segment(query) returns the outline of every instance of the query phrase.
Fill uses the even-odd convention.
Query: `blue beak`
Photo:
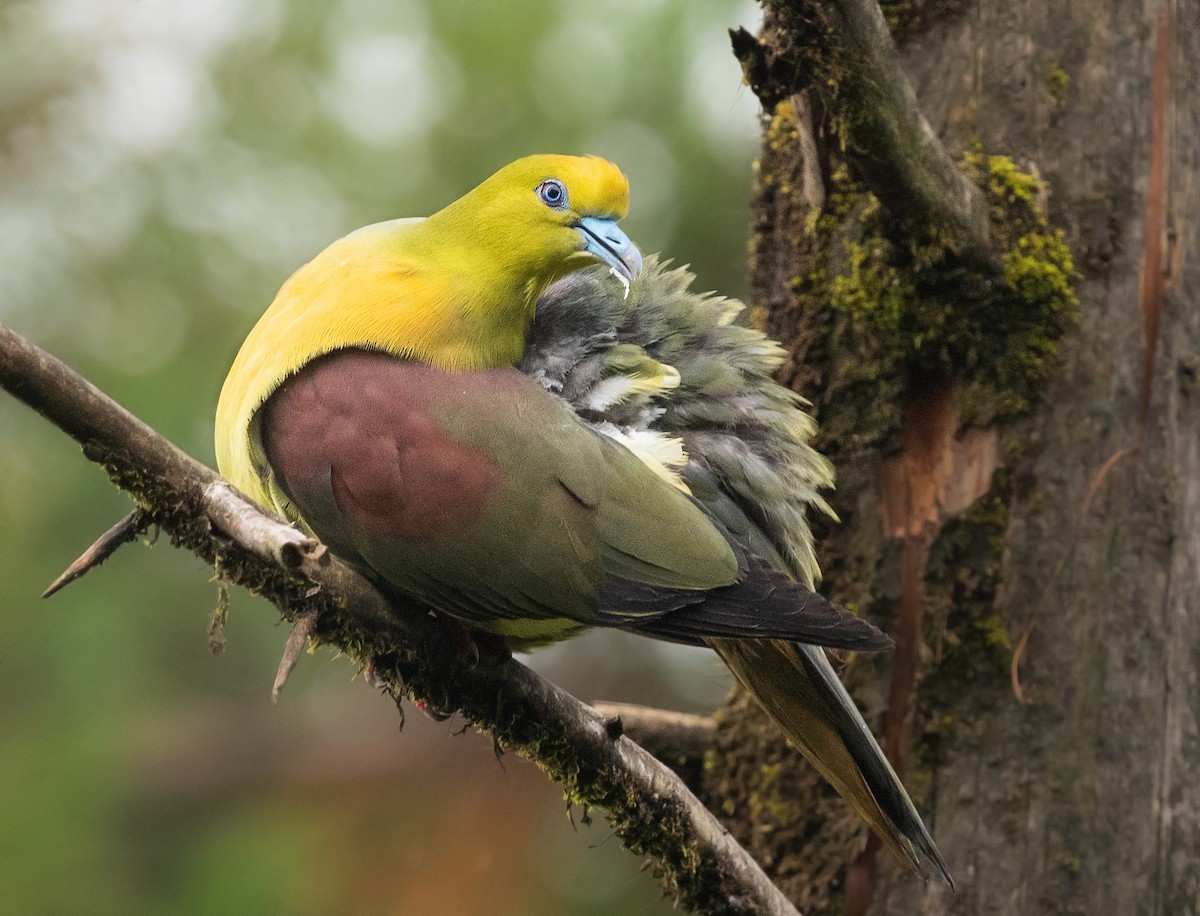
[[[609,266],[627,281],[633,280],[642,270],[643,260],[639,250],[622,230],[617,225],[615,220],[592,217],[583,217],[574,225],[585,241],[585,250]]]

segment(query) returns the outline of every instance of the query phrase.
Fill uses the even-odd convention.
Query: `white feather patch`
[[[625,447],[659,476],[679,489],[690,494],[690,490],[677,473],[686,465],[688,458],[682,439],[654,430],[643,429],[621,428],[609,423],[604,423],[595,427],[601,432]]]
[[[635,395],[644,394],[655,396],[675,388],[680,384],[680,374],[674,367],[664,364],[657,364],[660,371],[654,375],[638,376],[616,373],[600,380],[596,383],[582,400],[582,405],[585,409],[601,412],[615,405],[622,403]]]

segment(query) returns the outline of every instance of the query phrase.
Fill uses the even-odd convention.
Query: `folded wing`
[[[257,427],[279,502],[333,548],[391,591],[421,599],[475,627],[507,635],[521,645],[561,638],[584,626],[611,626],[690,643],[713,637],[783,638],[860,649],[885,648],[887,637],[746,552],[696,501],[623,445],[582,423],[566,403],[514,368],[454,373],[375,352],[348,349],[318,358],[287,380],[266,402]]]

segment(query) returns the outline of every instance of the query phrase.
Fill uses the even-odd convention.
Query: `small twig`
[[[600,701],[592,704],[594,709],[608,720],[619,720],[620,731],[662,761],[670,764],[681,759],[701,759],[711,745],[716,729],[716,721],[711,717],[672,711],[632,704]]]
[[[283,652],[272,688],[272,701],[277,703],[281,691],[305,648],[319,616],[317,609],[307,608],[296,615]]]
[[[121,546],[134,540],[148,525],[146,517],[141,511],[135,509],[119,521],[103,534],[61,574],[52,582],[42,594],[42,598],[48,598],[105,561]]]
[[[1079,514],[1079,520],[1081,524],[1087,520],[1092,505],[1099,491],[1101,485],[1107,476],[1126,455],[1137,449],[1126,446],[1118,449],[1109,456],[1094,475],[1088,486]]]
[[[1010,680],[1015,699],[1022,705],[1030,705],[1033,700],[1026,695],[1020,680],[1020,662],[1036,624],[1030,623],[1024,630],[1013,652],[1010,662]]]

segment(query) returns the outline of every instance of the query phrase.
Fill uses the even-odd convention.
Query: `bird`
[[[375,223],[336,241],[291,276],[242,344],[221,390],[214,429],[218,469],[235,487],[303,528],[397,600],[418,601],[468,629],[522,651],[599,626],[714,649],[785,734],[891,848],[918,873],[952,882],[945,861],[821,647],[876,652],[892,645],[885,633],[820,596],[814,586],[817,568],[806,512],[828,509],[819,491],[832,482],[829,464],[809,445],[813,424],[799,397],[771,380],[781,349],[762,334],[734,323],[739,303],[690,291],[691,274],[644,257],[618,224],[629,209],[629,183],[617,166],[597,156],[534,155],[506,165],[465,195],[428,217]]]

